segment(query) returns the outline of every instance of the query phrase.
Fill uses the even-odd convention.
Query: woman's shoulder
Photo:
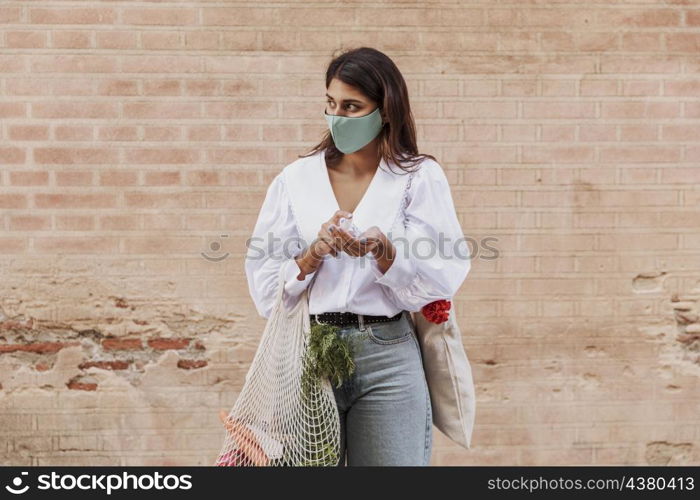
[[[286,189],[288,184],[294,181],[303,182],[303,179],[312,174],[311,170],[313,167],[312,162],[316,155],[299,158],[287,164],[273,177],[268,186],[268,190],[273,191],[278,195],[286,194]]]
[[[437,203],[439,199],[451,193],[447,178],[443,169],[438,161],[428,157],[424,157],[415,167],[410,168],[411,176],[408,180],[402,205],[404,211],[410,206],[416,206],[413,200],[419,200],[421,206],[428,206],[433,203]]]
[[[283,177],[294,175],[302,176],[311,174],[314,167],[318,162],[323,151],[322,151],[306,156],[300,157],[285,165],[279,175]]]
[[[449,186],[449,185],[445,171],[441,164],[435,159],[425,156],[413,171],[413,178],[411,181],[411,190],[414,191],[427,183],[439,185],[445,187]]]

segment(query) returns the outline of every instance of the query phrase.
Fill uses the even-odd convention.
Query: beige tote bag
[[[442,323],[429,322],[420,311],[411,313],[422,354],[424,370],[430,393],[434,425],[450,439],[465,448],[471,448],[471,440],[475,417],[476,401],[471,367],[462,342],[462,338],[453,303],[447,320]]]

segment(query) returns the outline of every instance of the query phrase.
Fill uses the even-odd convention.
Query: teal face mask
[[[359,117],[347,117],[327,114],[324,110],[324,115],[337,149],[346,154],[355,152],[363,147],[375,138],[379,133],[383,126],[380,110],[378,106],[372,113]]]

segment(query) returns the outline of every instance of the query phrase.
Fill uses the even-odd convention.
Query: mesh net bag
[[[278,292],[274,304],[240,394],[228,416],[223,418],[226,435],[215,466],[336,466],[340,458],[340,424],[338,411],[330,378],[316,375],[309,353],[310,326],[308,296],[314,277],[293,308],[288,312],[283,302],[284,278],[280,272]]]

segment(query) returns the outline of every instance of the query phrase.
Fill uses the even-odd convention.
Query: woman
[[[329,130],[322,141],[310,152],[285,167],[269,186],[251,241],[266,242],[260,247],[249,246],[245,267],[250,293],[261,316],[269,317],[280,271],[285,274],[284,297],[286,307],[292,307],[314,278],[308,297],[311,320],[339,326],[339,334],[356,340],[355,372],[334,391],[341,419],[341,465],[383,465],[429,465],[432,446],[432,409],[414,325],[410,313],[436,300],[453,298],[469,272],[470,262],[445,173],[432,156],[417,153],[415,127],[410,109],[406,84],[397,67],[384,53],[365,47],[343,53],[331,62],[326,73],[327,104],[325,114]]]

